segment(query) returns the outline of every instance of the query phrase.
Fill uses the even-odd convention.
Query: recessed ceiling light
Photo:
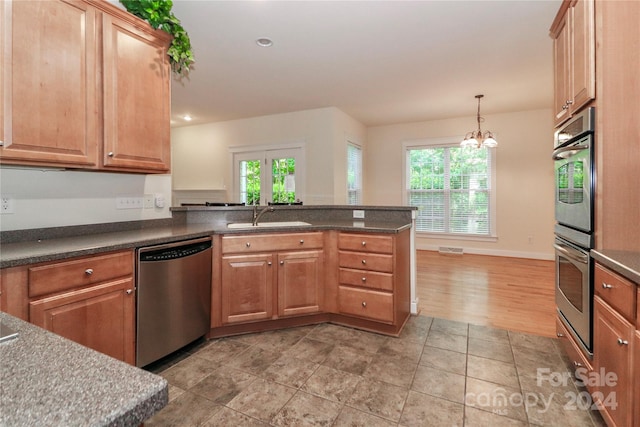
[[[273,41],[270,39],[265,37],[261,37],[256,40],[257,45],[263,47],[269,47],[273,45]]]
[[[191,121],[192,119],[193,118],[189,115],[185,115],[184,117],[183,115],[183,119],[186,121]]]

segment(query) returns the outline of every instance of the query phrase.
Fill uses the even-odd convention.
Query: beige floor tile
[[[306,337],[309,338],[334,344],[345,341],[348,341],[352,339],[354,335],[354,329],[333,324],[325,323],[316,326]]]
[[[238,341],[227,339],[219,339],[210,342],[210,343],[199,350],[195,354],[199,357],[205,359],[213,363],[224,363],[241,353],[249,347],[249,344],[243,343]]]
[[[504,416],[525,422],[527,421],[526,411],[524,405],[524,397],[518,388],[511,388],[493,383],[469,377],[467,377],[466,384],[465,405],[496,414]]]
[[[248,373],[226,367],[218,369],[191,388],[190,392],[197,394],[221,405],[225,405],[241,392],[245,388],[258,378]]]
[[[378,351],[378,354],[385,354],[391,356],[395,356],[397,355],[409,358],[417,363],[421,356],[424,346],[423,342],[389,337]]]
[[[367,378],[358,383],[351,398],[347,402],[348,406],[382,417],[391,421],[398,422],[408,393],[407,389]]]
[[[583,407],[577,391],[573,392],[554,393],[546,396],[530,392],[525,392],[525,399],[528,418],[531,425],[540,426],[587,427],[594,426],[589,411],[581,410],[587,407],[592,402],[586,402],[586,406]]]
[[[444,349],[433,347],[427,345],[424,348],[419,364],[422,365],[462,375],[466,375],[466,368],[467,358],[466,354]]]
[[[355,409],[347,406],[345,406],[331,427],[393,427],[397,424],[390,421]]]
[[[261,376],[268,381],[274,381],[281,384],[296,388],[300,388],[315,371],[319,365],[315,363],[296,358],[289,355],[282,356],[267,368]]]
[[[274,362],[280,357],[280,352],[268,351],[256,346],[252,346],[231,360],[226,366],[234,367],[240,370],[256,375],[260,375]]]
[[[559,355],[558,349],[555,343],[556,343],[557,339],[529,334],[518,332],[510,331],[508,332],[510,340],[512,346],[524,348],[541,352],[549,353]]]
[[[437,331],[453,335],[458,335],[466,337],[468,336],[469,323],[437,318],[432,321],[430,332]]]
[[[328,356],[335,346],[335,344],[320,341],[305,337],[300,340],[293,346],[284,353],[288,354],[300,359],[307,360],[316,363],[322,363]]]
[[[468,355],[467,360],[467,375],[470,377],[514,388],[520,388],[518,376],[515,365],[516,364],[504,362],[498,360],[488,359],[472,355]]]
[[[530,425],[526,422],[510,418],[493,413],[467,406],[465,409],[464,427],[527,427]]]
[[[181,388],[187,390],[202,380],[213,372],[217,368],[217,364],[213,364],[207,360],[194,356],[188,357],[160,374],[171,384]]]
[[[353,348],[340,345],[337,344],[322,364],[333,368],[358,375],[362,375],[373,358],[373,354],[363,352]]]
[[[254,345],[268,351],[279,352],[284,352],[293,346],[308,334],[312,330],[307,328],[290,328],[286,329],[266,332],[262,333],[262,339],[257,341]]]
[[[411,388],[411,390],[426,394],[458,403],[463,404],[465,399],[465,376],[452,373],[423,366],[418,366]]]
[[[226,405],[228,407],[251,417],[259,419],[266,422],[270,422],[295,393],[296,389],[288,387],[261,379],[257,379],[248,386]]]
[[[399,426],[414,427],[419,426],[440,427],[462,426],[463,420],[464,409],[463,405],[420,393],[410,391],[403,411]]]
[[[325,366],[320,366],[306,382],[301,388],[302,391],[333,401],[342,403],[346,402],[353,393],[355,388],[362,379],[362,377],[357,375],[338,370]]]
[[[302,392],[298,392],[293,397],[276,415],[271,421],[271,425],[280,427],[291,426],[328,426],[332,425],[333,421],[339,414],[341,407],[339,403],[334,402]]]
[[[505,344],[504,342],[490,341],[470,337],[468,343],[468,354],[510,363],[514,362],[512,351],[508,341]]]
[[[432,326],[426,341],[426,345],[459,352],[460,353],[467,353],[467,342],[468,338],[465,336],[452,334],[439,330],[434,330]]]
[[[472,338],[495,342],[508,345],[510,344],[509,339],[509,335],[507,330],[490,327],[491,326],[469,324],[469,337]]]
[[[370,378],[406,388],[410,386],[416,369],[418,365],[418,361],[401,355],[376,354],[368,366],[363,374],[364,377]]]
[[[187,391],[183,393],[172,401],[164,408],[152,417],[144,422],[145,427],[191,426],[200,425],[210,418],[216,413],[222,409],[222,406],[216,404],[203,397],[194,394]]]
[[[217,412],[200,427],[230,427],[234,426],[243,427],[267,427],[268,424],[259,420],[255,419],[226,407],[224,407],[219,411]]]

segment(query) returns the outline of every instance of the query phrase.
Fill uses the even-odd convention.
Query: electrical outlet
[[[116,197],[116,209],[143,209],[143,197]]]
[[[10,196],[3,196],[1,197],[0,198],[0,214],[13,214],[14,212],[14,199]]]
[[[363,210],[353,210],[353,218],[364,219],[365,217],[365,211]]]
[[[154,195],[152,194],[145,194],[143,198],[143,203],[144,209],[150,209],[154,208]]]

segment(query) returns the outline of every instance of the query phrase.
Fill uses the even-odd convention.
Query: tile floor
[[[423,316],[412,316],[399,339],[330,324],[324,324],[200,342],[147,368],[169,380],[169,405],[145,423],[145,427],[160,426],[463,426],[605,426],[598,413],[586,410],[574,382],[566,376],[567,365],[554,339]]]

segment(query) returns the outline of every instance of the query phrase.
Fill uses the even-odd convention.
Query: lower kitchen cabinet
[[[594,369],[599,375],[596,388],[592,392],[595,401],[599,402],[601,412],[608,425],[623,427],[633,425],[634,401],[633,394],[634,386],[632,379],[634,358],[633,354],[635,326],[617,312],[600,297],[596,295],[594,303]]]
[[[305,251],[301,252],[278,253],[278,315],[282,317],[320,312],[322,304],[324,283],[323,276],[323,251]]]
[[[30,321],[34,324],[90,348],[131,364],[135,364],[134,349],[135,325],[134,315],[135,311],[135,299],[133,293],[133,278],[127,278],[29,302]]]
[[[134,257],[132,249],[91,256],[74,258],[61,261],[35,264],[3,269],[0,276],[2,280],[0,287],[3,292],[2,310],[64,337],[128,363],[135,364],[135,314]]]
[[[556,333],[561,345],[568,357],[574,374],[581,379],[586,381],[593,371],[592,364],[590,360],[585,354],[576,340],[565,325],[559,315],[556,318]],[[588,384],[588,388],[591,389],[591,388]]]
[[[638,404],[638,399],[640,399],[640,330],[636,330],[635,335],[633,348],[634,348],[635,357],[634,372],[633,376],[634,392],[634,417],[634,421],[636,426],[640,425],[640,404]],[[637,321],[640,322],[640,316]],[[640,289],[638,293],[640,294]],[[640,311],[640,307],[638,310]]]
[[[214,296],[216,286],[220,288],[221,320],[222,325],[226,325],[317,313],[321,311],[323,292],[323,232],[318,232],[300,233],[229,235],[222,237],[222,257],[220,283],[216,284],[214,279]]]
[[[273,254],[254,254],[249,255],[223,256],[222,261],[222,288],[221,306],[223,324],[228,324],[271,319],[273,314]]]

